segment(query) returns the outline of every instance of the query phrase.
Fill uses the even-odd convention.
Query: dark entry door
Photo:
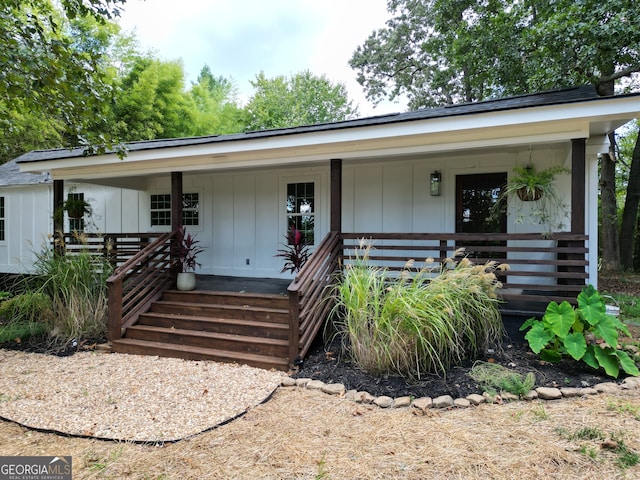
[[[506,209],[506,204],[502,203],[498,205],[500,195],[507,182],[507,172],[497,173],[462,175],[456,176],[456,233],[506,233],[507,222]],[[467,248],[467,255],[475,259],[505,258],[506,254],[491,247],[505,246],[505,242],[488,240],[469,242],[457,242],[458,246]],[[488,248],[483,250],[483,246]]]

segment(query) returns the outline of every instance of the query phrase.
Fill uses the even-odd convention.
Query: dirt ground
[[[62,437],[28,430],[11,423],[0,422],[0,451],[4,455],[72,455],[74,479],[450,479],[509,479],[518,478],[589,479],[640,478],[640,467],[632,465],[640,452],[640,394],[630,392],[548,402],[518,402],[502,405],[486,405],[464,410],[434,411],[418,417],[408,409],[384,409],[360,405],[316,391],[283,387],[269,402],[255,408],[243,417],[215,430],[178,443],[159,447]]]

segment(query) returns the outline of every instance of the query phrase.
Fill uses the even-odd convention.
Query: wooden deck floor
[[[273,294],[278,294],[287,295],[287,288],[292,281],[287,279],[267,278],[235,277],[228,276],[208,275],[202,275],[198,274],[196,282],[196,290],[230,292],[235,292]]]

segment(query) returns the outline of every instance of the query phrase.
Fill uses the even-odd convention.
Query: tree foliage
[[[604,2],[593,0],[561,0],[550,2],[543,0],[484,0],[388,0],[388,9],[392,16],[385,27],[376,31],[354,52],[350,64],[355,69],[369,99],[375,101],[407,95],[411,109],[464,101],[474,101],[507,94],[516,94],[586,83],[598,85],[603,93],[612,93],[612,81],[640,72],[640,11],[633,0],[615,0]]]
[[[104,21],[118,15],[120,6],[125,0],[62,0],[60,9],[51,0],[5,0],[0,11],[0,125],[4,155],[14,155],[18,148],[31,147],[33,139],[27,127],[33,119],[37,123],[47,122],[45,138],[59,146],[63,144],[104,144],[106,139],[100,133],[89,137],[88,133],[100,131],[99,124],[103,120],[101,103],[108,97],[110,89],[100,62],[100,54],[92,46],[77,40],[82,37],[74,35],[72,22]],[[20,140],[14,146],[10,140],[13,136]]]
[[[261,71],[251,83],[255,91],[246,107],[248,119],[246,126],[247,130],[260,130],[339,121],[351,118],[357,115],[357,109],[348,98],[346,87],[342,84],[334,84],[324,76],[317,76],[306,70],[289,77],[279,76],[268,78]]]

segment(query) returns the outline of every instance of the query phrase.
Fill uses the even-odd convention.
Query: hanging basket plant
[[[537,187],[532,189],[529,189],[525,187],[522,187],[515,191],[520,200],[525,202],[532,201],[536,201],[540,199],[543,195],[543,190]]]
[[[560,174],[569,174],[570,170],[561,166],[555,166],[542,170],[538,170],[531,164],[524,167],[515,167],[501,195],[501,200],[505,201],[509,198],[517,198],[515,205],[516,223],[542,224],[546,233],[562,227],[562,220],[567,211],[567,206],[556,189],[556,176]],[[531,207],[523,211],[525,202],[532,202]]]

